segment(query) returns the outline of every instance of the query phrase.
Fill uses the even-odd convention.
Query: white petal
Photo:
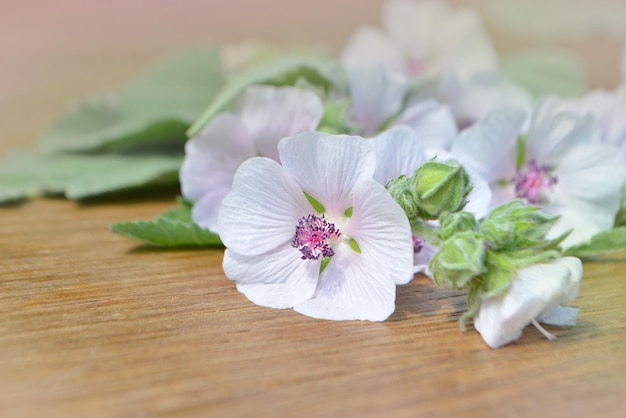
[[[470,178],[471,183],[473,187],[467,198],[468,202],[463,210],[471,213],[480,219],[488,215],[492,206],[492,191],[487,182],[470,168],[465,168]]]
[[[347,224],[345,233],[357,242],[361,250],[362,255],[367,259],[377,262],[382,270],[397,284],[406,284],[413,278],[413,245],[411,228],[405,213],[382,185],[370,180],[359,185],[354,191],[353,215]]]
[[[390,180],[395,179],[401,175],[412,176],[416,169],[426,162],[426,157],[423,144],[413,130],[407,126],[400,125],[392,128],[367,141],[373,148],[376,155],[377,165],[374,175],[375,180],[384,185]]]
[[[236,111],[254,139],[257,151],[259,155],[278,160],[277,144],[282,138],[302,132],[315,130],[324,114],[324,109],[320,99],[312,92],[292,87],[254,86],[247,88],[238,101]]]
[[[283,165],[300,187],[304,191],[324,205],[328,213],[332,216],[341,216],[345,210],[352,206],[352,191],[356,184],[372,176],[376,167],[376,158],[372,151],[363,141],[361,137],[341,135],[337,136],[316,132],[310,132],[287,138],[280,142],[279,147],[280,159]]]
[[[555,98],[546,98],[537,104],[532,116],[526,142],[526,160],[536,160],[539,164],[557,165],[571,147],[600,141],[601,130],[591,116],[581,117],[571,113],[561,111],[561,103]]]
[[[395,115],[401,109],[407,89],[407,82],[403,75],[391,72],[383,65],[364,67],[346,67],[348,75],[352,100],[351,105],[351,111],[354,122],[360,126],[366,136],[375,135],[386,120]]]
[[[226,114],[219,114],[211,121],[199,135],[189,140],[185,147],[186,156],[180,171],[180,177],[182,193],[185,198],[195,202],[211,190],[218,188],[230,187],[234,173],[242,162],[255,155],[253,141],[245,126],[234,115]]]
[[[579,310],[578,308],[557,306],[557,307],[550,311],[546,313],[541,315],[538,319],[541,323],[545,324],[561,326],[572,326],[576,325]]]
[[[298,220],[313,210],[301,190],[284,168],[274,161],[263,157],[256,157],[244,162],[235,175],[231,192],[225,197],[218,213],[218,227],[222,241],[225,246],[240,254],[247,255],[257,255],[267,253],[290,241],[293,237]]]
[[[402,124],[410,126],[417,134],[421,142],[427,147],[435,147],[448,148],[458,133],[456,122],[449,107],[441,104],[434,100],[429,99],[414,104],[407,108],[393,124],[399,125]]]
[[[614,196],[610,196],[604,199],[599,199],[592,202],[587,200],[564,196],[552,202],[549,206],[546,206],[542,209],[547,213],[560,216],[557,221],[547,234],[547,238],[551,239],[559,236],[566,232],[571,230],[570,234],[563,242],[561,246],[565,248],[585,241],[589,239],[594,235],[600,232],[608,230],[613,227],[615,216],[619,206],[619,195]]]
[[[590,200],[615,196],[618,203],[620,191],[626,179],[626,161],[619,149],[607,144],[585,144],[578,146],[572,146],[564,156],[559,165],[557,173],[558,177],[556,188],[564,194],[571,196]]]
[[[564,257],[547,264],[538,264],[521,269],[508,290],[504,295],[483,300],[478,313],[474,320],[474,326],[481,334],[486,343],[493,348],[498,348],[515,340],[520,337],[523,328],[538,317],[551,311],[561,303],[573,300],[577,295],[580,280],[582,276],[582,264],[579,259],[572,257]]]
[[[321,276],[317,290],[312,298],[295,305],[294,309],[299,313],[316,318],[334,320],[359,320],[382,321],[389,317],[395,308],[395,285],[386,272],[380,268],[376,261],[356,252],[349,248],[337,248],[336,253],[333,257]]]
[[[462,164],[475,172],[489,183],[502,179],[508,179],[513,177],[515,170],[517,155],[517,138],[525,118],[524,112],[514,108],[501,108],[490,113],[479,123],[462,132],[459,138],[452,144],[452,153]]]
[[[226,275],[229,279],[245,284],[256,284],[285,283],[295,277],[305,276],[309,277],[316,282],[319,272],[321,260],[302,260],[300,251],[287,243],[270,252],[259,255],[244,255],[234,252],[231,248],[225,251],[223,262],[223,268]]]
[[[398,46],[387,35],[377,28],[370,26],[363,26],[354,33],[342,53],[341,62],[345,67],[367,67],[384,65],[398,72],[402,71],[404,66],[401,52]]]

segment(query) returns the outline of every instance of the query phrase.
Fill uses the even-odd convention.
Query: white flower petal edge
[[[449,107],[439,103],[432,99],[426,99],[410,105],[405,110],[394,123],[394,125],[408,125],[414,130],[425,147],[435,147],[448,149],[458,134],[456,122]]]
[[[519,338],[524,327],[542,317],[550,318],[550,314],[564,302],[572,301],[577,296],[582,272],[582,264],[579,259],[572,257],[563,257],[548,263],[534,265],[520,269],[517,275],[513,280],[509,289],[502,295],[483,300],[478,313],[474,319],[474,326],[488,345],[493,348],[499,348]]]
[[[235,112],[240,118],[254,139],[256,150],[259,155],[278,160],[277,144],[282,138],[302,132],[315,130],[324,114],[324,109],[320,99],[312,92],[293,87],[253,86],[246,89],[238,101]]]

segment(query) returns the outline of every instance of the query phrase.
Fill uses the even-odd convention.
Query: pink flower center
[[[302,254],[301,258],[316,260],[322,257],[329,258],[335,254],[329,242],[341,235],[340,231],[336,228],[334,224],[327,221],[323,215],[319,217],[313,214],[308,215],[299,219],[296,229],[294,237],[291,243],[292,247],[297,248]]]
[[[412,238],[413,244],[414,254],[419,254],[422,250],[424,246],[424,241],[419,237],[415,235],[413,235]]]
[[[419,58],[413,57],[414,58],[410,58],[406,64],[406,71],[409,76],[417,76],[424,72],[425,68],[425,65],[424,60]]]
[[[519,169],[516,175],[512,180],[515,185],[516,194],[518,198],[526,199],[530,204],[539,204],[544,203],[547,199],[547,194],[557,182],[557,177],[550,174],[552,170],[549,166],[539,166],[535,160],[531,160],[526,166]]]

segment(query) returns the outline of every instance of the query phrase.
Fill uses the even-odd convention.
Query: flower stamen
[[[539,204],[546,203],[547,197],[547,193],[557,182],[557,177],[550,174],[552,170],[549,166],[539,166],[535,160],[531,160],[526,167],[523,167],[518,170],[516,176],[511,180],[514,184],[517,197],[524,199],[529,203],[534,204]]]
[[[326,258],[330,258],[335,254],[331,246],[331,241],[338,237],[342,234],[333,223],[327,221],[323,215],[319,217],[313,214],[300,218],[296,227],[295,234],[291,243],[292,247],[297,248],[302,254],[301,259],[317,260],[321,257]]]

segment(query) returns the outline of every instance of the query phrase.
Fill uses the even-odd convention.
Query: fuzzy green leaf
[[[613,229],[609,231],[605,231],[597,234],[587,241],[583,243],[572,246],[568,248],[564,251],[565,255],[573,256],[581,258],[600,257],[610,253],[624,251],[626,251],[626,226],[622,226]]]
[[[265,62],[233,76],[222,89],[202,115],[187,132],[190,137],[199,133],[210,120],[215,115],[226,108],[246,87],[256,84],[291,85],[302,78],[312,85],[321,86],[327,89],[332,86],[341,86],[341,74],[339,69],[332,61],[318,58],[302,57],[290,55],[282,57]]]
[[[0,201],[9,201],[32,197],[41,193],[62,194],[71,199],[82,199],[139,187],[176,185],[178,181],[178,170],[183,158],[179,156],[147,155],[128,155],[106,154],[102,155],[86,154],[40,154],[25,152],[14,152],[0,166]]]
[[[160,215],[157,219],[122,222],[111,225],[110,229],[115,233],[128,238],[139,240],[152,245],[171,247],[202,246],[221,246],[222,244],[218,235],[193,223],[191,216],[191,204],[185,202],[181,202],[181,206],[170,210]]]
[[[557,49],[534,49],[504,56],[501,63],[503,70],[508,77],[522,85],[536,97],[545,95],[554,94],[564,97],[572,97],[584,94],[586,87],[586,71],[580,59],[574,55],[565,51]]]
[[[185,131],[217,93],[224,83],[217,48],[203,48],[188,51],[172,57],[162,62],[115,94],[109,94],[89,101],[79,106],[72,112],[60,118],[40,140],[42,148],[53,151],[120,150],[136,149],[140,148],[176,150],[181,153],[186,140]]]

